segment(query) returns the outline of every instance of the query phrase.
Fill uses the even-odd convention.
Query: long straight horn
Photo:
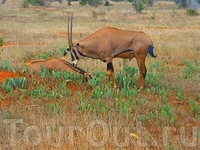
[[[68,42],[70,48],[72,45],[72,26],[73,16],[73,13],[71,14],[71,18],[69,14],[68,15]]]
[[[70,43],[71,45],[70,38],[71,40],[70,35],[69,25],[70,23],[70,17],[68,13],[68,42],[69,48],[71,46]]]
[[[73,12],[71,15],[71,22],[70,35],[71,38],[70,43],[71,41],[70,46],[72,46],[72,31],[73,19]]]

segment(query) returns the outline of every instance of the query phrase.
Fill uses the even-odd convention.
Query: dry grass
[[[62,97],[62,100],[36,99],[25,104],[17,99],[20,92],[16,90],[12,96],[6,96],[5,99],[11,97],[10,106],[0,108],[0,134],[0,150],[9,149],[64,149],[102,149],[153,149],[198,149],[200,146],[199,138],[195,146],[187,147],[188,146],[179,140],[180,132],[179,130],[181,126],[198,127],[198,134],[200,125],[199,118],[197,120],[190,111],[188,105],[189,98],[194,98],[199,104],[199,100],[196,100],[196,94],[200,92],[200,85],[199,72],[195,73],[192,79],[187,82],[179,77],[185,68],[184,61],[188,58],[193,64],[195,59],[200,60],[200,16],[192,17],[186,15],[186,10],[177,8],[172,2],[155,2],[154,6],[144,10],[142,14],[136,14],[133,9],[130,3],[126,2],[115,3],[111,2],[114,5],[109,7],[100,6],[97,8],[93,8],[87,5],[80,7],[77,2],[72,2],[72,6],[68,6],[65,1],[63,5],[55,2],[49,7],[41,7],[31,6],[25,9],[20,7],[20,1],[8,0],[4,5],[0,5],[0,36],[4,41],[4,46],[2,51],[0,51],[0,62],[6,61],[10,61],[14,68],[31,59],[35,59],[41,54],[49,54],[50,51],[54,51],[53,57],[63,57],[59,54],[60,48],[68,47],[67,40],[67,12],[74,12],[73,41],[79,40],[91,34],[100,28],[107,26],[113,26],[121,29],[136,30],[141,30],[148,34],[154,42],[155,52],[158,56],[156,60],[149,57],[147,59],[147,64],[148,70],[154,62],[159,62],[161,69],[166,68],[163,72],[164,75],[160,82],[164,87],[168,87],[172,85],[176,87],[181,86],[186,98],[183,102],[176,100],[176,91],[172,90],[168,97],[169,102],[173,106],[173,111],[176,115],[176,123],[170,126],[168,143],[163,143],[164,126],[162,123],[166,121],[157,116],[156,121],[149,120],[144,125],[146,131],[137,132],[138,115],[146,114],[151,111],[153,112],[160,111],[158,106],[162,104],[162,98],[158,93],[150,94],[146,91],[140,93],[136,100],[147,98],[150,103],[141,107],[134,104],[130,111],[130,114],[123,114],[118,110],[101,113],[98,116],[94,113],[86,112],[78,113],[75,108],[79,102],[79,95]],[[98,60],[84,59],[79,62],[80,66],[91,72],[99,70],[104,72],[106,65]],[[16,143],[12,146],[10,142],[10,124],[3,123],[3,119],[22,119],[24,123],[18,123],[14,139]],[[116,72],[122,71],[123,64],[136,67],[136,61],[124,61],[119,59],[114,61],[114,65]],[[56,102],[61,103],[62,112],[59,114],[46,110],[48,105]],[[106,97],[103,101],[104,104],[115,107],[115,102],[120,101],[113,96],[112,98]],[[106,126],[103,131],[108,131],[109,136],[106,143],[98,143],[107,138],[102,131],[102,127],[106,122]],[[97,118],[103,120],[100,126],[97,121],[96,126],[90,130],[88,129]],[[31,128],[28,143],[23,137],[30,126]],[[80,85],[76,85],[75,88],[80,93],[84,93],[85,88]],[[84,99],[90,101],[90,90],[86,89],[86,93]],[[191,135],[191,128],[186,131],[188,140],[192,142]],[[52,140],[47,139],[49,126],[52,134]],[[140,138],[130,137],[130,133],[136,133]],[[37,139],[41,140],[33,146],[30,145]],[[97,12],[97,18],[93,18],[92,12]],[[118,146],[120,142],[126,145],[122,148]],[[76,129],[71,137],[69,131],[73,131],[72,128]],[[93,139],[89,139],[88,135],[93,134]],[[60,143],[56,142],[60,136],[61,138]],[[124,132],[127,126],[129,131]],[[151,84],[146,86],[151,89]],[[128,139],[128,145],[124,142]],[[68,55],[66,59],[71,60]],[[152,68],[151,72],[156,72]],[[59,127],[61,131],[59,136]],[[91,143],[93,140],[97,143]],[[39,133],[43,134],[38,137]],[[15,2],[15,6],[11,4]],[[33,132],[38,130],[38,133]]]

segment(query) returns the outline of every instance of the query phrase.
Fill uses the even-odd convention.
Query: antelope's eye
[[[70,48],[67,48],[67,51],[70,51]]]

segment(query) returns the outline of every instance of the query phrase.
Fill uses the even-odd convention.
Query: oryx
[[[112,62],[113,58],[122,58],[131,60],[131,59],[135,57],[136,58],[140,74],[137,84],[137,88],[139,89],[144,87],[144,82],[147,71],[145,64],[145,60],[148,53],[153,57],[156,57],[153,52],[154,46],[153,47],[153,42],[148,35],[147,36],[144,32],[132,31],[122,30],[112,27],[106,27],[99,30],[93,34],[84,39],[77,42],[72,43],[72,22],[73,14],[71,17],[71,26],[70,23],[70,18],[68,15],[68,37],[69,47],[66,51],[64,55],[69,51],[71,54],[72,62],[75,66],[76,65],[81,56],[97,59],[99,59],[104,62],[107,63],[107,75],[112,77],[114,87],[116,87],[116,83],[114,75],[114,69],[113,64]]]

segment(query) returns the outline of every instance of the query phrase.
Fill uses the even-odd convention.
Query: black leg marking
[[[142,73],[144,79],[145,79],[147,71],[146,71]]]
[[[112,62],[109,62],[107,65],[107,71],[110,70],[113,72],[114,72],[114,68]]]

